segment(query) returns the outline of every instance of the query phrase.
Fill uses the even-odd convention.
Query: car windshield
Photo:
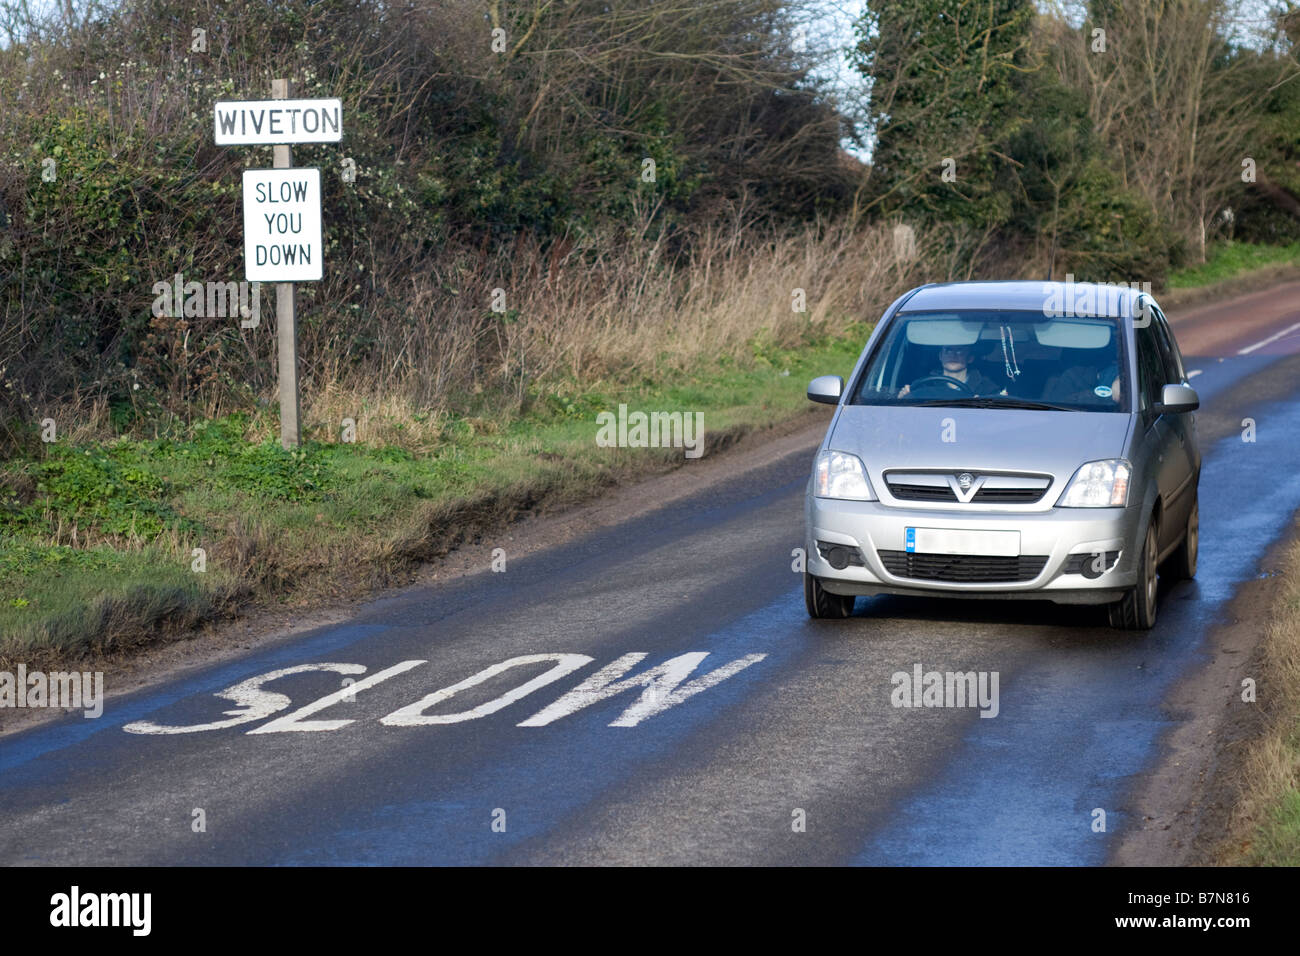
[[[1111,318],[1053,317],[1039,312],[961,311],[938,313],[901,313],[895,316],[859,378],[850,403],[866,405],[927,405],[1058,409],[1066,411],[1122,412],[1129,410],[1121,320]]]

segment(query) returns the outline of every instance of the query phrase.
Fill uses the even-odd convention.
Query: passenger
[[[1122,401],[1121,384],[1117,363],[1112,363],[1099,370],[1093,366],[1083,365],[1072,366],[1055,380],[1050,382],[1044,392],[1047,401],[1062,401],[1074,404],[1100,404],[1098,399],[1120,405]]]
[[[941,346],[940,353],[941,368],[932,372],[930,377],[946,377],[964,383],[975,396],[1000,394],[1006,395],[1005,387],[1000,391],[997,383],[976,369],[969,367],[973,357],[971,348],[963,345]],[[910,385],[904,385],[898,394],[899,399],[907,396],[911,390]]]

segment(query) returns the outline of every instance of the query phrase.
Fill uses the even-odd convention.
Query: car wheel
[[[1197,570],[1199,539],[1199,514],[1198,501],[1194,498],[1188,518],[1184,540],[1169,560],[1168,564],[1170,573],[1178,580],[1189,580],[1195,577]]]
[[[844,619],[852,615],[856,598],[851,595],[838,595],[825,590],[822,586],[818,578],[804,571],[804,590],[806,606],[809,616],[815,619]]]
[[[1154,519],[1148,523],[1144,544],[1139,558],[1138,579],[1135,585],[1127,591],[1121,600],[1108,606],[1111,627],[1128,630],[1147,630],[1155,625],[1158,587],[1157,568],[1157,529]]]

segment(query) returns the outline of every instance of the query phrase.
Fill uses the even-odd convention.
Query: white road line
[[[250,678],[222,691],[214,693],[217,697],[234,702],[241,708],[224,711],[226,719],[203,724],[182,726],[160,725],[150,721],[136,721],[121,728],[127,733],[140,734],[183,734],[221,729],[263,719],[289,707],[293,701],[285,694],[264,690],[262,685],[284,677],[307,672],[333,672],[348,675],[364,673],[367,669],[364,665],[349,663],[309,663],[276,670]]]
[[[333,731],[356,721],[352,719],[317,720],[310,721],[303,718],[341,702],[354,700],[357,693],[427,662],[423,658],[405,661],[369,676],[302,707],[247,732],[251,735],[298,731],[305,732]]]
[[[1189,380],[1194,377],[1201,374],[1203,370],[1199,369],[1190,370],[1187,374],[1187,377]]]
[[[546,653],[516,657],[489,667],[453,685],[435,692],[382,718],[380,722],[388,726],[411,726],[449,724],[479,718],[496,712],[538,689],[551,683],[584,666],[595,659],[587,655],[570,653]],[[453,714],[427,715],[423,712],[436,704],[515,667],[554,661],[553,667],[524,684],[470,710]]]
[[[1300,323],[1296,323],[1264,340],[1239,350],[1238,355],[1245,355],[1270,344],[1294,332],[1300,330]]]
[[[550,705],[516,726],[523,727],[543,726],[605,699],[638,687],[645,688],[640,698],[625,710],[609,727],[631,727],[711,687],[765,658],[766,654],[750,654],[722,666],[687,683],[682,683],[710,653],[692,652],[680,655],[634,677],[619,680],[623,675],[647,656],[645,652],[632,652],[622,656]]]

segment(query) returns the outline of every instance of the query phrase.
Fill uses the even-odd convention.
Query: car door
[[[1181,533],[1186,514],[1180,522],[1176,510],[1179,506],[1180,492],[1185,491],[1186,455],[1180,448],[1180,439],[1174,426],[1168,419],[1176,417],[1163,415],[1157,410],[1167,373],[1160,354],[1154,320],[1149,312],[1147,321],[1134,321],[1138,384],[1139,421],[1145,429],[1144,458],[1147,466],[1154,474],[1163,508],[1163,519],[1159,528],[1158,548],[1161,554],[1173,546]]]

